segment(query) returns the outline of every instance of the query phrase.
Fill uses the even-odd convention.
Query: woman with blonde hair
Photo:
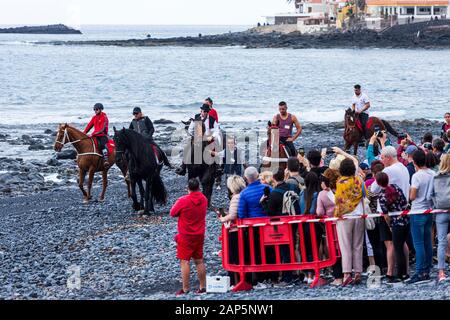
[[[228,177],[227,182],[227,186],[230,197],[230,202],[229,206],[228,213],[223,212],[223,216],[221,216],[221,209],[216,212],[219,216],[219,220],[223,223],[232,223],[237,219],[237,215],[240,196],[241,191],[245,189],[246,184],[243,178],[234,174],[233,176]],[[237,232],[230,232],[229,241],[229,263],[234,264],[239,264],[238,247],[238,241]],[[232,284],[236,284],[238,281],[238,273],[229,272],[230,279]]]
[[[438,173],[433,179],[430,195],[431,201],[433,199],[434,207],[438,209],[450,209],[450,154],[443,154],[441,157],[441,161]],[[447,280],[445,273],[445,263],[446,249],[448,246],[448,234],[450,219],[450,213],[436,213],[436,224],[438,243],[438,270],[439,268],[438,282],[440,283]]]
[[[276,184],[273,178],[273,173],[270,171],[264,171],[260,173],[259,178],[262,184],[265,184],[269,186],[274,187]]]

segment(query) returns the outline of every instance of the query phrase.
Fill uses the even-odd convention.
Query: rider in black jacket
[[[148,116],[143,116],[141,108],[135,107],[133,110],[133,114],[134,118],[130,124],[129,129],[133,130],[139,133],[151,144],[155,145],[159,152],[165,165],[171,167],[171,164],[169,163],[166,155],[154,141],[153,136],[155,130],[152,122]]]

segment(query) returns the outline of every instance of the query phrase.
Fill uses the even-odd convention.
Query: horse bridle
[[[70,144],[73,145],[76,143],[77,143],[84,140],[91,139],[93,146],[94,152],[90,152],[86,153],[78,154],[78,156],[91,155],[95,155],[103,157],[102,156],[102,155],[96,152],[96,149],[95,144],[92,138],[90,137],[88,137],[80,139],[74,141],[70,141],[70,138],[67,131],[67,128],[65,128],[64,131],[63,141],[56,140],[55,143],[58,143],[62,145],[63,147]],[[67,138],[67,143],[66,141]]]

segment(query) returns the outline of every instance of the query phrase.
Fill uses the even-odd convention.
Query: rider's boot
[[[176,174],[183,176],[187,175],[186,174],[186,165],[183,161],[181,165],[181,166],[175,170]]]
[[[107,149],[103,149],[102,151],[103,157],[103,162],[104,160],[103,164],[105,168],[109,168],[110,166],[108,159],[108,151]]]

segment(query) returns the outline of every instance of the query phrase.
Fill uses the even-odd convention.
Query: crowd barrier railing
[[[246,281],[246,273],[291,271],[302,270],[313,270],[315,274],[314,282],[309,286],[313,288],[321,284],[320,270],[334,265],[340,255],[336,226],[336,221],[340,220],[373,218],[386,216],[380,212],[374,214],[346,215],[340,218],[332,217],[319,218],[310,215],[296,216],[261,217],[262,218],[238,219],[235,224],[223,225],[220,239],[222,243],[222,262],[224,270],[239,273],[239,281],[233,288],[234,292],[253,289],[251,283]],[[389,213],[388,216],[404,216],[422,214],[450,213],[450,209],[431,209],[416,211],[407,210]],[[323,244],[328,249],[325,257],[320,257],[319,250],[320,240],[317,236],[318,231],[323,234]],[[230,255],[233,251],[235,259]]]
[[[331,221],[310,221],[312,216],[282,216],[278,217],[269,217],[238,220],[236,224],[229,226],[223,226],[221,239],[222,243],[222,262],[225,270],[238,273],[240,278],[239,283],[234,286],[233,291],[251,290],[252,285],[246,281],[246,274],[256,272],[273,272],[303,270],[313,270],[316,275],[311,287],[317,286],[320,280],[319,276],[321,269],[334,265],[340,254],[336,235],[335,224]],[[328,253],[323,259],[319,256],[319,244],[322,231]],[[230,261],[230,249],[237,253],[235,261]]]

